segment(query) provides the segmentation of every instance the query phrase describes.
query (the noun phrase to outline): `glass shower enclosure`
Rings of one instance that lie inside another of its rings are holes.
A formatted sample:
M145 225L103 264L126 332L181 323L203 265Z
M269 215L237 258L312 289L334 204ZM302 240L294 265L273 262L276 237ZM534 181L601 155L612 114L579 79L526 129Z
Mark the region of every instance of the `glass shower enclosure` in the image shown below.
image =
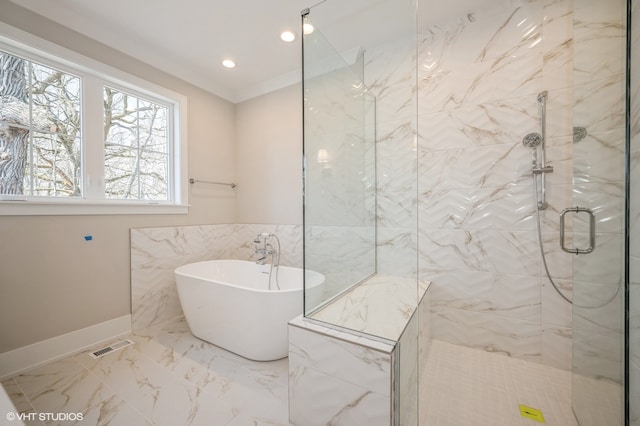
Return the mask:
M306 11L303 47L304 85L304 268L325 274L325 283L305 287L304 317L381 339L401 342L403 330L391 332L385 327L397 306L389 293L375 293L378 278L391 285L394 297L407 291L408 306L417 307L428 279L432 319L428 326L433 339L500 354L563 370L571 384L572 409L579 425L640 425L640 292L638 172L640 168L640 84L635 77L639 61L638 0L596 0L444 2L428 0L417 2L385 0L338 2L328 0ZM551 276L573 304L567 303L555 292L543 268L536 234L530 150L522 147L522 137L541 126L536 94L548 92L548 160L555 170L547 176L548 209L541 211L541 234ZM431 390L426 382L411 387L416 405ZM560 245L560 215L564 215L565 248ZM410 363L418 368L423 361L416 351ZM593 245L591 252L571 252Z
M416 131L415 2L382 0L374 2L356 1L340 6L344 15L337 16L327 2L314 6L304 16L303 58L304 134L304 253L305 269L320 272L326 277L321 285L305 286L304 316L377 337L398 340L407 320L399 318L417 306L418 295L417 274ZM392 326L398 316L398 326ZM343 37L347 31L352 37Z
M627 144L627 78L634 79L634 74L627 75L628 54L627 45L627 2L623 0L591 1L573 2L573 97L572 109L574 134L572 144L572 204L591 211L595 220L590 221L588 215L574 214L571 232L574 248L587 247L595 240L592 252L572 256L572 373L573 411L580 425L625 424L627 411L625 398L628 376L625 365L627 355L625 333L627 285L627 230L626 205L638 201L627 198L626 185L628 149Z
M304 269L322 273L326 279L319 285L305 279L304 296L304 318L348 333L361 341L376 342L392 348L391 415L394 424L417 425L418 411L418 316L415 311L427 287L418 283L417 219L417 97L415 0L355 0L347 2L323 2L303 12L303 43ZM339 4L340 14L334 13Z
M321 272L326 278L320 286L305 286L304 309L306 315L311 315L354 286L376 273L376 194L375 157L375 97L364 83L363 54L358 51L352 52L351 65L334 48L307 15L305 25L315 29L304 36L304 175L305 197L304 213L305 269Z

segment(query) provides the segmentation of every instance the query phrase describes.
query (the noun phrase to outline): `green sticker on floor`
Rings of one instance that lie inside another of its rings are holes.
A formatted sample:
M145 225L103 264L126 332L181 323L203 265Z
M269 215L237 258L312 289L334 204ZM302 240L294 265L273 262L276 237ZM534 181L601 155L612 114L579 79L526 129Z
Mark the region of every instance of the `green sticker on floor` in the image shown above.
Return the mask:
M523 417L534 420L538 422L543 423L545 422L544 417L541 411L537 409L523 405L519 405L520 412Z

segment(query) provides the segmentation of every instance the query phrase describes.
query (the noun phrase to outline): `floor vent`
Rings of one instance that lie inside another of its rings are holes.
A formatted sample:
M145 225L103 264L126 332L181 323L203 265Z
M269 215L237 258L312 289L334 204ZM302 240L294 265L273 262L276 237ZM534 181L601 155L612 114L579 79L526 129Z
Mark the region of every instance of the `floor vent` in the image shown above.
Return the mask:
M133 342L129 340L124 340L111 344L111 345L89 353L91 357L95 358L99 358L105 355L133 344Z

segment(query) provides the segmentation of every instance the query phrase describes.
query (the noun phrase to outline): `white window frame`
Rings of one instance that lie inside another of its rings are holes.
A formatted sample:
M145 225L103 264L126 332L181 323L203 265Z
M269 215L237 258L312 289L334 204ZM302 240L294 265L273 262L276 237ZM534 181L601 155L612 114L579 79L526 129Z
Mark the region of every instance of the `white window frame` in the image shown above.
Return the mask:
M187 125L187 100L185 96L87 57L18 29L0 22L0 49L78 76L82 78L82 166L83 170L82 197L40 197L0 195L0 215L76 215L147 214L188 214ZM104 198L103 88L106 85L170 106L173 113L170 126L173 143L169 148L170 157L168 191L170 195L170 201L118 200Z

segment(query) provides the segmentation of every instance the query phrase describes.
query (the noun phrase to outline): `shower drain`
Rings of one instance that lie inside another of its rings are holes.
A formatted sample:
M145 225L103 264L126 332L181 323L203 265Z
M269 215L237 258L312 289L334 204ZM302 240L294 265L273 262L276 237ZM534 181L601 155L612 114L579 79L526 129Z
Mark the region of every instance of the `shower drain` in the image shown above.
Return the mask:
M101 357L105 355L133 344L133 342L129 340L124 340L114 343L109 346L105 347L89 353L90 356L95 359Z

